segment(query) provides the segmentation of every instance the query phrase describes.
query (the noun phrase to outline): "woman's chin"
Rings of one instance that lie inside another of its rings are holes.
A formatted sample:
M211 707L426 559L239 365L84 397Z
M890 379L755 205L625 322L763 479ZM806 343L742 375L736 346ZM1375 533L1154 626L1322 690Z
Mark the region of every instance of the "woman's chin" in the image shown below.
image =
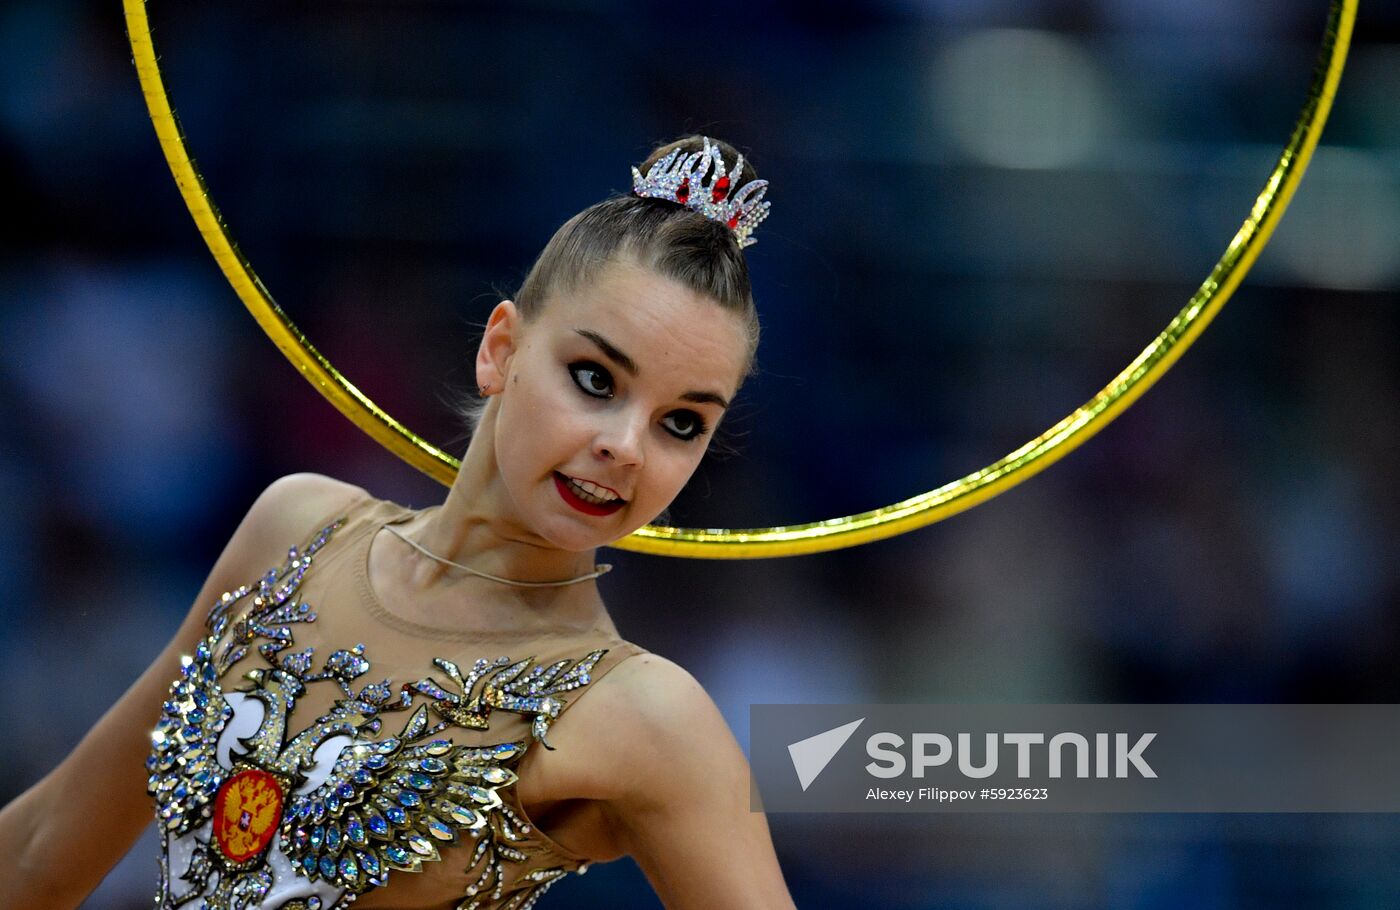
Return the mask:
M657 521L664 514L664 510L647 516L644 521L635 515L626 515L621 525L612 541L618 540L630 535L644 527Z
M547 527L537 529L538 535L560 550L578 553L589 551L607 545L632 533L636 528L617 525L608 522L608 526L590 526L586 523L567 520L548 522Z
M560 549L571 552L582 552L613 544L629 536L650 522L628 522L618 527L596 535L587 535L574 528L574 533L564 534L549 538Z

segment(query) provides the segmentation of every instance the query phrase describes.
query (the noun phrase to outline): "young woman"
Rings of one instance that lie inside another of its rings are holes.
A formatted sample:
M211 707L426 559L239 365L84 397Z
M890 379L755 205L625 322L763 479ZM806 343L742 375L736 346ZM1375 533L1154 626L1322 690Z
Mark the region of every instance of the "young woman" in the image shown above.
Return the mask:
M494 307L477 354L475 375L485 402L458 475L443 504L410 510L331 478L303 473L277 480L253 503L169 646L61 765L0 813L0 851L10 859L0 890L0 908L73 907L95 886L149 822L153 796L164 850L158 906L228 908L528 908L559 877L625 855L635 857L667 908L791 908L763 814L750 811L747 762L711 700L684 669L621 638L596 588L595 550L655 519L689 479L752 363L758 332L742 247L766 211L762 188L728 145L694 136L658 149L634 176L634 194L598 203L566 223L548 244L515 298Z

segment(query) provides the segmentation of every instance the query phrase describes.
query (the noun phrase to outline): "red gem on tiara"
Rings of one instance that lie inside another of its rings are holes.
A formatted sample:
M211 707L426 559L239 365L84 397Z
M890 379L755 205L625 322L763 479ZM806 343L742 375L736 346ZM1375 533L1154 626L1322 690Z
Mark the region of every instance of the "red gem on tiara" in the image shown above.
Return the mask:
M740 183L744 162L742 154L737 157L732 173L728 173L721 151L703 136L703 150L683 155L679 147L655 162L644 177L638 168L632 168L634 194L643 198L657 198L677 203L725 225L733 232L741 249L756 242L751 236L755 227L768 216L771 203L763 199L768 185L767 180L750 180L729 197L729 190ZM703 191L690 193L692 183Z

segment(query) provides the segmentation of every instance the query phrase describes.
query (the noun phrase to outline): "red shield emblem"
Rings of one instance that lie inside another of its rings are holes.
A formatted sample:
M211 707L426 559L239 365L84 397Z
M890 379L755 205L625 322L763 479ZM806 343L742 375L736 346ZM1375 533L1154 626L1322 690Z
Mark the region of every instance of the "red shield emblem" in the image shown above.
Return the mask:
M215 799L213 822L214 838L221 853L231 864L242 864L260 855L276 834L282 813L283 803L282 785L272 774L257 768L244 768L227 779L220 788Z

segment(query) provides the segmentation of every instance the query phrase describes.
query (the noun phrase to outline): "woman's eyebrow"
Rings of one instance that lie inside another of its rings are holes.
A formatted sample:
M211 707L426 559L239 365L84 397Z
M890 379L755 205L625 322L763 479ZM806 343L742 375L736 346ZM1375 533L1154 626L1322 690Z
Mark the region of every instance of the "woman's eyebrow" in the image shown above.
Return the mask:
M621 367L634 377L639 376L639 368L631 358L598 333L587 329L575 329L576 333L594 343L602 353ZM679 396L684 400L699 403L711 403L725 409L729 407L729 401L717 393L705 391L689 391Z
M576 329L577 333L593 342L605 355L614 361L634 377L638 375L639 371L635 362L598 333L585 329Z
M715 404L726 410L729 406L729 402L720 395L712 392L691 391L683 394L680 397L685 400L697 403L710 403Z

